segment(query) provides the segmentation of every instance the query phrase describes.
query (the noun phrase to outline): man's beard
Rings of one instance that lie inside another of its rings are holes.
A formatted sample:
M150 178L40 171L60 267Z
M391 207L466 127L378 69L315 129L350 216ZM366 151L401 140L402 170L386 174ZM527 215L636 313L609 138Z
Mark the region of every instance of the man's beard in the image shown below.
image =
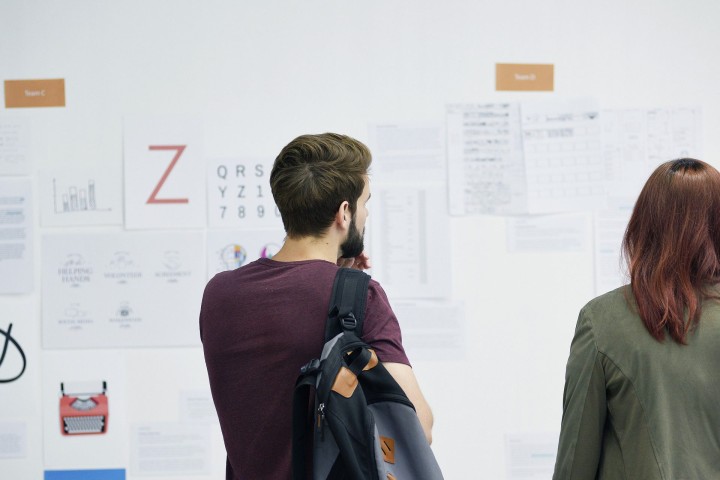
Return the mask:
M357 229L354 215L349 226L347 239L340 246L342 258L353 258L359 256L364 250L364 229L362 235Z

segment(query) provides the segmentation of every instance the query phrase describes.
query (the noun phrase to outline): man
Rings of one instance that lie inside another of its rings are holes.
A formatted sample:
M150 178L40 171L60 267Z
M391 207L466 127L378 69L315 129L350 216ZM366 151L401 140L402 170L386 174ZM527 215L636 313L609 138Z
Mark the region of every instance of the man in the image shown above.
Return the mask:
M211 388L227 451L227 480L291 479L292 393L300 369L309 359L318 357L323 346L325 323L334 279L339 265L362 269L369 268L369 261L363 252L363 236L370 195L368 176L371 156L366 146L351 137L328 133L298 137L286 146L276 158L270 179L273 196L281 214L287 237L282 249L271 259L260 259L236 270L218 274L206 286L200 316L200 331ZM414 404L427 438L431 441L432 413L421 392L402 346L399 325L383 290L377 282L371 280L362 335Z

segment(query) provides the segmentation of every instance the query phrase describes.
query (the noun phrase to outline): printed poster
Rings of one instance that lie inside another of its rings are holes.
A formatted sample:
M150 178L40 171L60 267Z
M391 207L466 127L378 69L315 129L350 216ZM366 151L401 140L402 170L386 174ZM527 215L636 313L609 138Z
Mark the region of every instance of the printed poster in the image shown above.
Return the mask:
M122 225L123 221L122 198L122 176L120 171L114 172L104 169L95 168L91 169L68 169L43 172L41 176L41 224L46 227L113 225Z
M269 179L273 164L273 158L256 158L254 159L213 159L208 162L207 181L208 203L208 223L211 228L274 229L283 229L280 213L273 199Z
M45 348L127 347L197 345L199 341L197 324L201 298L205 282L205 267L203 255L204 245L202 232L174 232L47 235L43 237L43 344Z
M206 223L206 198L205 183L201 181L205 173L202 123L194 117L126 117L124 123L125 225L128 229L204 227Z

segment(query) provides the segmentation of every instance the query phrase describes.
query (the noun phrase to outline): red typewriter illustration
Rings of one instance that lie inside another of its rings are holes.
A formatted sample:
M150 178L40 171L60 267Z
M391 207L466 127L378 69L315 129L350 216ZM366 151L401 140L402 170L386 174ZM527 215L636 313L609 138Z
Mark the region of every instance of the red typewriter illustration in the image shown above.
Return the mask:
M60 420L61 432L64 436L91 434L103 434L107 432L109 411L108 406L107 388L106 381L94 383L93 382L61 383L60 412Z

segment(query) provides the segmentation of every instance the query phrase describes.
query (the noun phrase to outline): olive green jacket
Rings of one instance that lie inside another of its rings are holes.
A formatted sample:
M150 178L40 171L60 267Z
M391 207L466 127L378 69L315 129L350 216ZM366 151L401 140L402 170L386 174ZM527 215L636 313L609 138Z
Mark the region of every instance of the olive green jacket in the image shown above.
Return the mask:
M701 480L720 479L720 305L715 301L704 302L700 323L688 336L687 345L679 345L668 336L662 343L651 337L638 315L629 308L624 293L628 287L623 287L592 300L580 312L567 366L562 424L553 480Z

